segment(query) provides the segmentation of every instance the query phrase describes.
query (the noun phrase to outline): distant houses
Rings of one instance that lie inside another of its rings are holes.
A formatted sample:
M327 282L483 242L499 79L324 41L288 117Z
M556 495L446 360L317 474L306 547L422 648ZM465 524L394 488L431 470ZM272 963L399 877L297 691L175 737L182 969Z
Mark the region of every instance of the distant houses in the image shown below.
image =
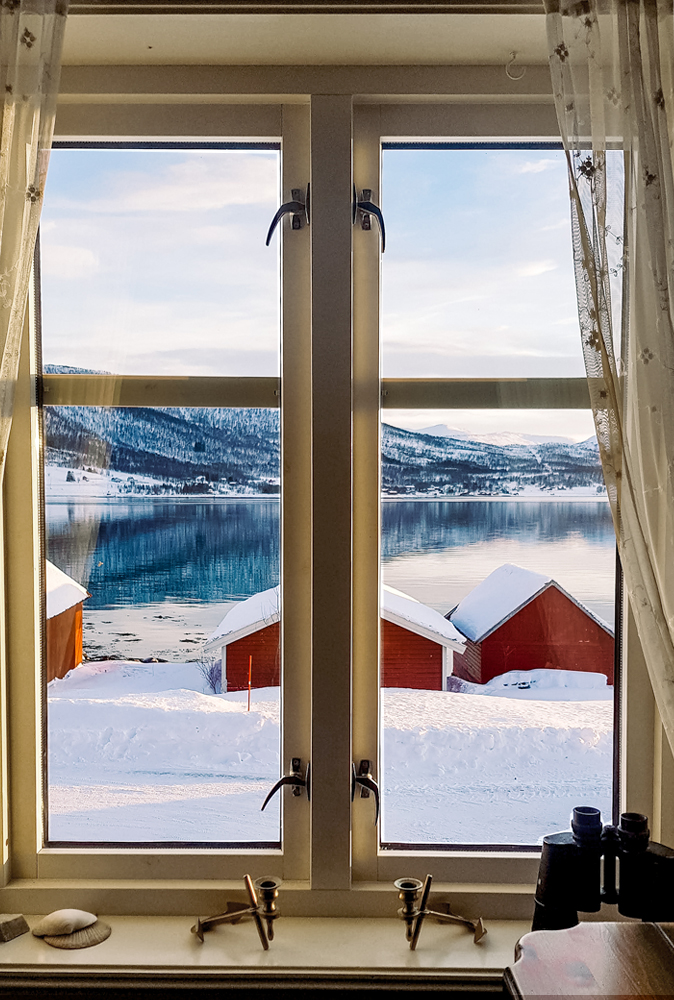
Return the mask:
M399 591L386 586L382 588L380 670L382 687L446 690L449 675L481 684L510 671L542 668L601 673L612 686L614 669L614 636L608 626L549 577L506 563L477 585L447 617ZM253 595L230 610L205 645L204 652L221 656L222 691L247 690L252 657L251 688L280 685L280 626L279 587Z
M393 589L384 586L382 595L381 630L382 652L381 661L382 683L383 687L401 687L434 690L443 690L452 665L451 654L460 655L466 641L455 627L436 611ZM233 607L224 618L204 647L206 652L220 654L222 667L222 691L246 690L251 656L252 660L251 688L277 686L279 682L280 636L279 587L256 594Z
M609 627L550 577L506 563L494 571L471 591L447 617L466 639L465 654L454 658L453 672L458 678L482 684L508 671L547 668L603 673L609 685L614 684L614 636Z
M47 681L64 677L68 672L81 664L83 657L83 601L90 596L84 587L63 572L50 561L46 561L46 659Z

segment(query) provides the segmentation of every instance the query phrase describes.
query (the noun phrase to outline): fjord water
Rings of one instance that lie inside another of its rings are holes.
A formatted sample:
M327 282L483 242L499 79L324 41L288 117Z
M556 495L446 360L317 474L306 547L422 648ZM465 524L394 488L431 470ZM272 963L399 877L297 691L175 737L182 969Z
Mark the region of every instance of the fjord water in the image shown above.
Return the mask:
M85 646L90 656L119 656L184 658L164 655L170 649L171 608L180 608L180 621L191 618L190 630L204 639L232 603L279 583L279 504L277 500L233 499L139 499L46 502L48 558L87 587L91 597L85 604ZM614 591L615 543L608 504L604 501L426 501L404 500L382 504L382 553L384 582L445 613L496 567L508 562L549 575L612 627ZM144 635L137 616L142 608L159 615L166 611L165 634ZM110 649L104 647L111 630L103 624L89 625L104 612L103 620L126 625Z

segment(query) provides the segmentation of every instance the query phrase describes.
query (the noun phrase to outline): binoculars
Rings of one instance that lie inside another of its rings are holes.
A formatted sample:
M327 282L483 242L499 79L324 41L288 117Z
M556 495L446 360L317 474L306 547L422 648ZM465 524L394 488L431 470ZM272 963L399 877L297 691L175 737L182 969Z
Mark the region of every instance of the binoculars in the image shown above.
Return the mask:
M574 808L570 832L555 833L544 837L542 853L536 888L533 930L569 928L578 924L578 912L599 912L602 902L617 903L619 912L625 916L656 922L674 920L674 849L649 841L648 817L638 813L622 813L618 827L610 825L602 826L600 810L584 806Z

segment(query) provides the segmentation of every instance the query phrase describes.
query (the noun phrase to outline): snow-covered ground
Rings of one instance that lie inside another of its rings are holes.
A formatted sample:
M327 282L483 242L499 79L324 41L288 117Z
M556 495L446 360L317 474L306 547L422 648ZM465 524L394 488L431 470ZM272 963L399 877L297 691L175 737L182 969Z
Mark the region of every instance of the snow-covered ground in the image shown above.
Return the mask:
M49 836L55 841L274 841L279 839L278 797L261 813L261 802L279 773L279 689L253 690L251 711L247 713L246 692L211 695L197 664L107 662L87 663L49 685ZM479 689L464 682L463 690L446 692L385 689L382 695L383 730L382 775L384 841L416 843L536 843L545 833L566 827L573 805L596 804L609 817L612 758L612 691L599 680L561 671L535 671L525 678L509 675Z

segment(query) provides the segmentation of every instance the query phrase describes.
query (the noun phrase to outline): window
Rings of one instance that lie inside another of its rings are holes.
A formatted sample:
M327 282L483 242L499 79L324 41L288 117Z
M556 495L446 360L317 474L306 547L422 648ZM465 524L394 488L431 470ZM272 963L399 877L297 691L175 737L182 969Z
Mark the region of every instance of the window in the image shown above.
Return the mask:
M284 198L311 181L311 225L298 231L284 224L281 253L282 378L281 463L282 467L281 582L284 611L281 639L286 685L281 705L282 767L287 771L293 756L312 763L312 803L284 792L282 848L131 847L43 846L39 686L35 683L40 614L35 573L25 571L39 551L37 456L38 415L31 407L30 353L26 351L4 494L10 591L8 663L11 674L9 767L11 836L6 858L13 879L37 879L34 901L52 880L105 880L117 907L157 912L217 907L225 880L272 872L288 880L286 912L392 913L384 887L403 874L422 876L430 869L438 881L472 886L459 892L461 903L488 916L527 916L538 859L526 851L379 851L371 799L351 798L351 762L378 760L380 402L390 410L447 409L445 388L438 383L379 378L380 258L377 231L351 227L352 184L380 198L381 141L497 137L551 140L556 131L546 70L532 66L527 100L503 93L503 67L480 70L435 65L420 80L415 67L353 67L335 84L329 68L260 68L253 83L247 68L216 68L206 79L200 66L127 71L101 70L98 86L110 96L111 104L94 104L86 72L70 66L63 85L75 96L60 112L57 136L79 140L125 137L281 142L281 191ZM206 376L128 372L116 384L118 406L276 408L278 383L272 375L218 373L217 387ZM565 373L543 385L537 379L464 386L465 408L492 407L583 409L587 400L583 377ZM653 726L652 706L638 696L640 664L628 623L628 648L625 786L630 806L653 815L652 786L653 753L642 742L632 753L631 727ZM47 373L43 386L45 406L94 406L96 380ZM133 104L116 95L129 91L146 96Z
M273 408L115 407L121 375L209 376L218 392L218 376L279 377L278 258L257 237L277 209L279 150L258 145L223 148L158 146L144 149L79 147L53 150L41 227L42 353L45 372L67 376L99 393L100 406L44 406L44 473L46 539L47 843L249 844L278 849L281 839L278 799L262 814L259 803L279 776L279 626L273 622L262 646L245 626L229 630L223 646L206 644L238 601L279 587L279 413ZM253 705L244 695L249 672Z

